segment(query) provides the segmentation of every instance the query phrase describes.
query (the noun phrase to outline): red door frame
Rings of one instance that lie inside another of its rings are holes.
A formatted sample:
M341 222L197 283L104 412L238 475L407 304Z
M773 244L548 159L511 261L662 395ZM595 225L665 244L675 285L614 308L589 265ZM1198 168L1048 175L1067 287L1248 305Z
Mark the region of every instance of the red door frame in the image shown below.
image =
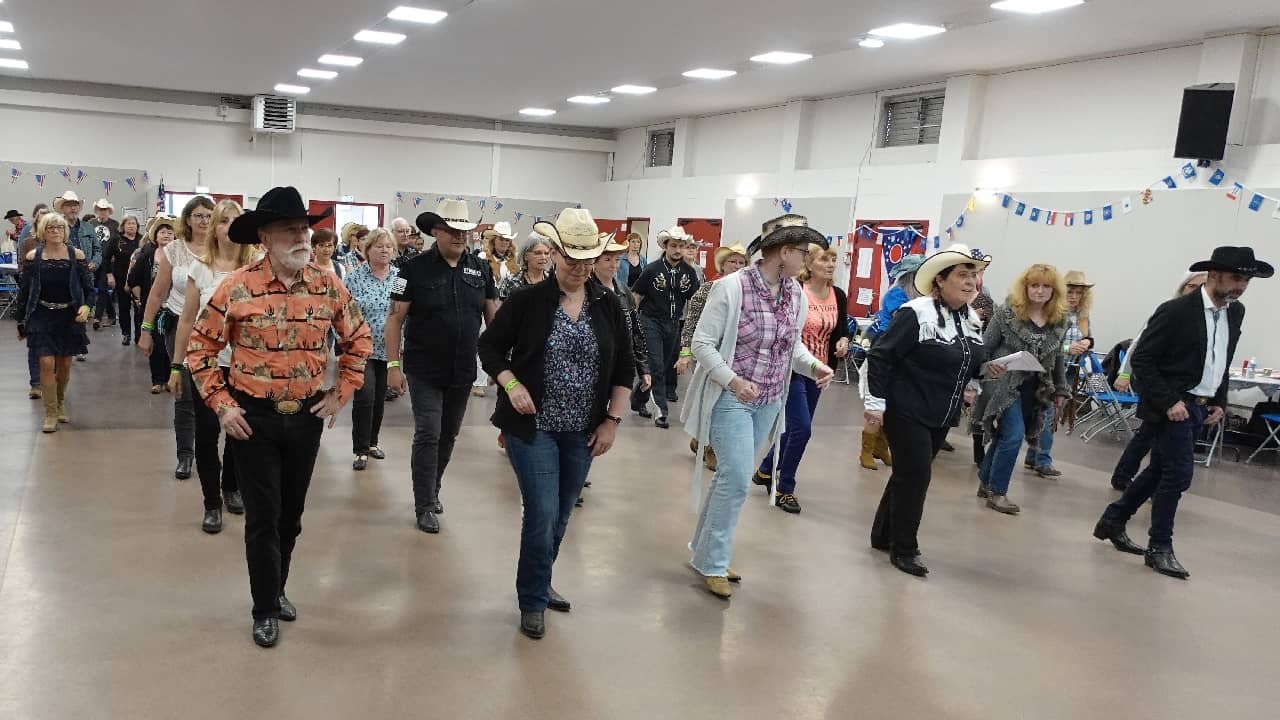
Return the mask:
M383 203L352 202L323 200L310 200L308 206L308 212L313 215L322 212L327 208L334 207L339 204L355 206L378 207L378 227L384 226L385 208ZM336 223L336 214L331 214L329 217L316 224L314 228L318 229L322 228L337 232Z
M603 219L596 218L596 222L599 233L616 233L615 242L621 243L625 243L625 238L627 234L629 226L629 222L625 220Z
M914 227L922 236L912 249L912 253L919 254L926 252L929 229L929 220L868 220L860 219L855 221L855 231L849 234L849 238L852 254L849 260L849 282L847 288L847 312L854 317L866 317L880 310L881 295L884 286L883 249L877 232L884 228ZM856 278L858 252L864 248L870 248L873 253L871 278ZM866 287L872 291L872 300L870 304L858 304L856 301L858 290ZM869 227L872 232L858 232L863 227Z
M678 218L677 225L684 229L686 233L693 235L699 247L699 264L703 267L706 279L710 281L720 277L714 266L714 252L721 244L723 220L719 218Z

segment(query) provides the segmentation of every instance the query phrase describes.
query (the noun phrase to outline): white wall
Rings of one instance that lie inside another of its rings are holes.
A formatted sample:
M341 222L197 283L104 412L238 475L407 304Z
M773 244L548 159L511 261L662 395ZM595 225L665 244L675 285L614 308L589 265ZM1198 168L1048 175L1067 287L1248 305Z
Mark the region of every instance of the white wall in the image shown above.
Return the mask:
M314 118L315 127L303 127L292 135L252 135L244 111L234 111L226 121L215 118L213 108L36 94L0 90L0 157L9 161L79 166L146 168L155 184L162 176L169 190L192 190L198 183L214 191L256 197L273 185L294 184L306 198L333 199L352 194L357 201L393 204L395 191L407 188L432 188L461 195L522 197L527 199L582 202L589 207L597 199L614 142L548 137L545 142L569 147L535 147L523 144L502 144L498 162L494 162L495 143L449 139L453 137L517 137L516 133L491 133L330 118ZM61 178L50 178L50 197L64 189Z
M867 94L815 101L803 125L797 169L809 169L853 168L860 164L874 143L878 113L878 105L875 94Z
M1260 53L1254 92L1254 101L1249 123L1248 144L1253 145L1280 144L1280 35L1272 35L1263 39Z
M692 131L691 172L695 175L712 175L776 171L778 165L778 155L783 125L783 110L777 107L697 119Z

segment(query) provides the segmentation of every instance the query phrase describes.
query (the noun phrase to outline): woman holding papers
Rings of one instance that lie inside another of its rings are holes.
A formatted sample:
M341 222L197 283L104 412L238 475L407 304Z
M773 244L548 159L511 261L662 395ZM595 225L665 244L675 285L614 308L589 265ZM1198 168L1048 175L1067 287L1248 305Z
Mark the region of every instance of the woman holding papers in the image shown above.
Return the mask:
M981 321L969 306L976 293L978 273L991 262L991 257L957 243L927 258L915 274L915 289L923 296L905 303L868 353L865 421L869 429L884 429L894 458L893 471L875 516L871 537L872 548L889 552L892 566L913 576L925 576L929 569L920 561L917 536L931 474L931 464L951 427L957 426L963 403L972 400L971 382L980 375L988 356L981 332ZM987 377L998 378L1006 372L1001 365L986 363Z
M1065 359L1061 352L1066 330L1066 290L1063 278L1052 265L1036 264L1028 268L1012 284L1007 304L996 311L984 334L984 341L991 357L1003 359L1017 352L1019 356L1001 364L1028 368L1026 353L1039 364L1040 369L1012 369L1001 377L984 383L981 397L973 416L991 444L979 468L980 485L977 497L985 498L987 507L1004 514L1017 514L1021 509L1006 497L1023 438L1034 447L1043 428L1047 409L1052 403L1060 407L1071 394L1065 378Z

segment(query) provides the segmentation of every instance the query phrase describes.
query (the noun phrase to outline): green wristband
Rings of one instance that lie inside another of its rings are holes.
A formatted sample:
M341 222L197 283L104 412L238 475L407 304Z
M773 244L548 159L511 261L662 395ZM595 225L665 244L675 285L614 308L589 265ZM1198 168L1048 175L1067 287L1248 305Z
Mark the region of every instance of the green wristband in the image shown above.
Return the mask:
M682 349L679 353L679 357L692 357L692 351L687 349Z
M397 368L401 368L401 361L389 361L387 364L388 369Z
M155 327L153 323L149 322L143 322L140 326L142 330L150 331L154 331Z
M504 391L509 394L512 389L522 384L518 379L513 378L504 385Z

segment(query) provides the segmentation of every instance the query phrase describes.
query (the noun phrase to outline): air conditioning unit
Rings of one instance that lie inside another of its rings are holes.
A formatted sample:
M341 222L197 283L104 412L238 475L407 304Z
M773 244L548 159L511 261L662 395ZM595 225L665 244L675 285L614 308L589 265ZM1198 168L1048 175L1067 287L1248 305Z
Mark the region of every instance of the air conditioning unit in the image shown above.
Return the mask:
M294 99L289 97L266 95L253 96L252 105L252 127L255 132L286 134L294 132L296 117L296 103Z

